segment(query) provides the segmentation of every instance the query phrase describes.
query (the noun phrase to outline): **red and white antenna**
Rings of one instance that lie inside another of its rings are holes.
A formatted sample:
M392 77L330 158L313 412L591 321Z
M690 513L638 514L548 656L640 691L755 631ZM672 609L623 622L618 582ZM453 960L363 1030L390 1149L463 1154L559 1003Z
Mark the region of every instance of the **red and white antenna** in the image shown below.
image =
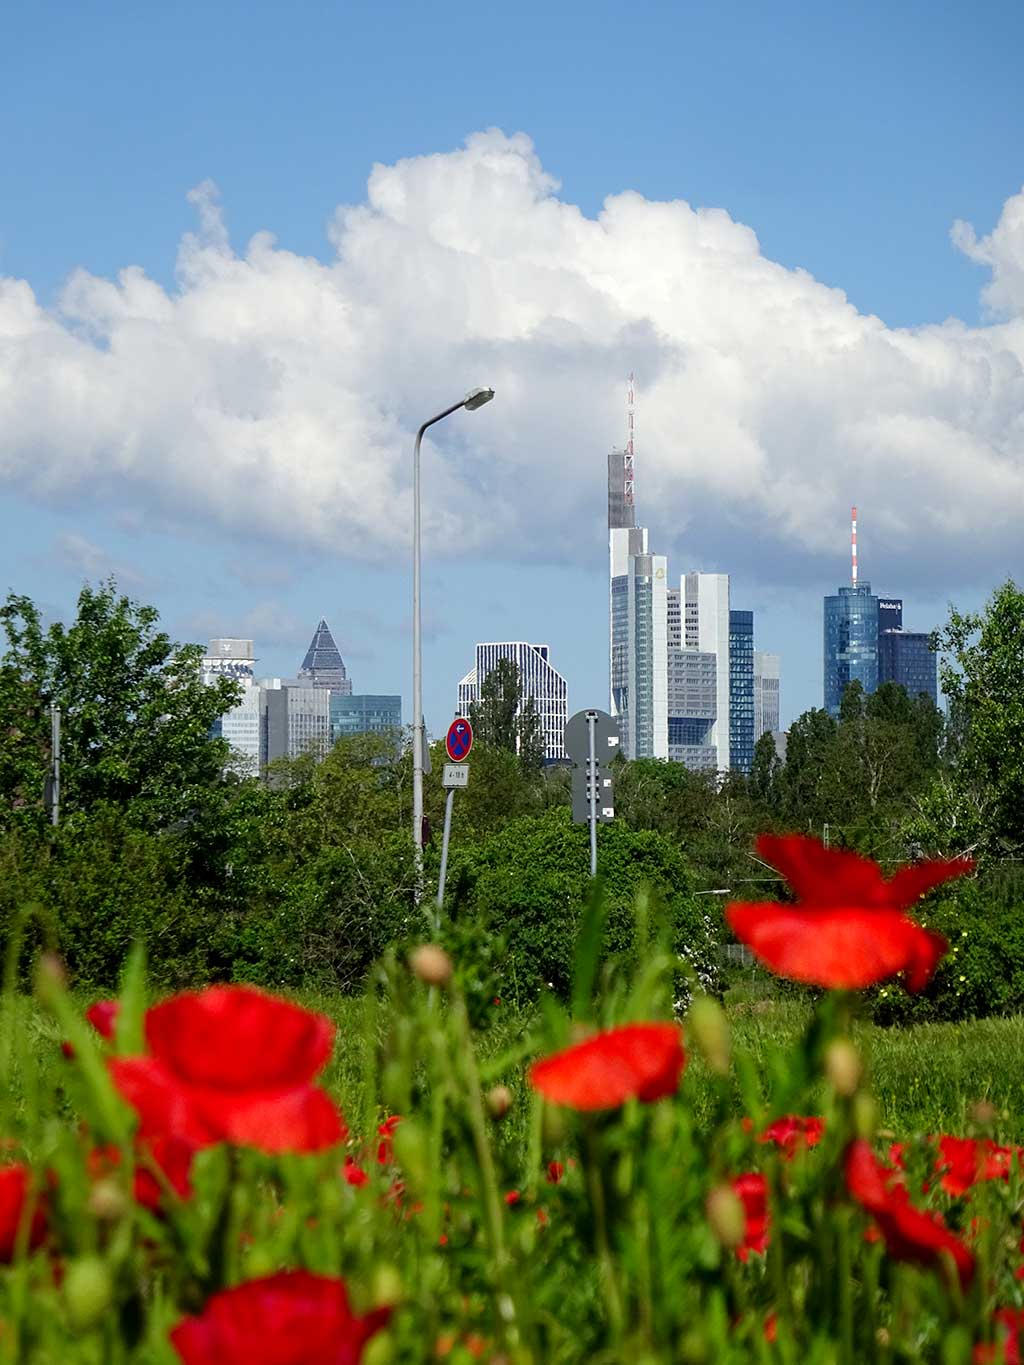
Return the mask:
M853 586L857 587L858 577L857 552L857 509L854 505L851 510L851 581Z
M624 468L624 502L627 507L632 507L634 502L634 377L632 371L629 377L627 397L627 441L625 449Z

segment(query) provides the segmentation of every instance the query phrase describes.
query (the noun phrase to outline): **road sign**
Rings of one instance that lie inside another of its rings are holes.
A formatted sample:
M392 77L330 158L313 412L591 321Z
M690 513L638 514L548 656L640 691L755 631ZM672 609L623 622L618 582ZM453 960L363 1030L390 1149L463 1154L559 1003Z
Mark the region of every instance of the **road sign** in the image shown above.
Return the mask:
M446 737L446 750L449 758L454 763L464 762L468 758L473 742L473 733L471 725L467 719L459 717L452 722L448 729Z
M446 763L444 767L442 784L445 789L464 788L468 786L468 778L469 772L468 765L460 763Z
M591 791L590 780L583 766L573 769L571 788L572 800L572 818L575 823L586 823L590 818L590 803ZM599 823L607 823L614 820L614 785L612 775L605 769L599 769L597 779L597 818Z
M564 730L564 747L567 755L579 764L587 764L589 757L588 717L594 717L595 756L599 765L608 763L620 749L620 737L616 721L605 712L593 708L575 713L569 720Z

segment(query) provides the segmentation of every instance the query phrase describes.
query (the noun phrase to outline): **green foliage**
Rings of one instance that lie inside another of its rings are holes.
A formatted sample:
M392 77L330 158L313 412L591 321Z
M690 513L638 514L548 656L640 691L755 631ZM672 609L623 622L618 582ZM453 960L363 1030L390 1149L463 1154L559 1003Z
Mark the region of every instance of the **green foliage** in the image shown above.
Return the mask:
M947 938L949 947L926 990L911 997L898 984L890 983L876 988L870 996L874 1018L883 1024L938 1020L956 1021L996 1014L1024 1014L1024 868L1019 864L996 864L982 870L980 875L938 892L928 903L927 912L917 917Z
M469 717L475 735L487 745L512 752L516 752L518 735L517 717L520 701L520 675L518 666L513 660L499 659L493 668L489 670L480 687L478 700L471 703Z
M542 766L545 752L544 736L535 700L531 694L524 699L522 695L522 681L519 666L513 659L499 659L481 683L478 700L470 704L469 716L476 740L491 748L518 755L522 771L529 776L538 775Z
M95 590L85 585L79 595L76 618L68 628L57 622L44 631L37 607L26 597L10 594L0 611L8 646L0 666L0 822L10 825L42 822L42 790L50 758L49 703L58 702L62 710L62 810L67 816L88 812L95 802L135 807L134 819L155 828L196 817L205 790L218 780L228 753L225 743L209 739L212 725L238 698L238 685L224 678L207 688L200 679L200 646L177 646L157 628L158 612L119 596L112 580Z
M938 637L938 644L949 656L941 666L942 687L949 701L955 769L955 783L961 806L976 811L975 838L983 851L1013 853L1024 850L1024 623L1024 594L1010 579L996 591L982 614L963 614L952 608L949 621Z
M556 808L538 816L514 820L492 836L451 851L446 904L455 923L472 922L500 935L505 945L500 995L514 1002L530 1001L545 986L564 998L568 993L576 933L592 888L589 873L589 833L586 826L572 824L567 808ZM675 845L654 831L632 831L618 824L599 828L598 871L607 904L606 950L630 958L638 944L635 911L637 894L643 887L664 901L672 926L673 946L705 981L713 980L717 934L700 901L691 896L692 871Z

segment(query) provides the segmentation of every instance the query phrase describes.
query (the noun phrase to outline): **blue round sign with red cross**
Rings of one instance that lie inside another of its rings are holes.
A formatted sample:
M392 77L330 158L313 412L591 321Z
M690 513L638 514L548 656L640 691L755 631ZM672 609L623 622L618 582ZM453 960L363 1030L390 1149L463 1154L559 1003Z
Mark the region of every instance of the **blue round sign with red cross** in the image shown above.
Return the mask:
M464 718L456 718L449 726L446 737L446 751L450 760L454 762L461 762L468 758L473 742L473 732L470 722Z

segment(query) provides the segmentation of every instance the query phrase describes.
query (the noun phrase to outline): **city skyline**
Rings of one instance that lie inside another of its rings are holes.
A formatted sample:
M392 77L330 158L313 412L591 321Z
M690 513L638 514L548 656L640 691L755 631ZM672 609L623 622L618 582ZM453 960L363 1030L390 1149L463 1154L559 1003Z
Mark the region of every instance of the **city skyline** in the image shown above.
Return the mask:
M409 693L411 451L419 421L485 383L496 401L429 432L423 448L425 713L435 734L451 714L450 689L479 639L551 641L576 704L603 703L607 645L605 494L593 463L626 438L625 376L635 373L636 472L653 546L677 566L730 575L734 603L754 612L758 642L783 655L783 723L821 701L820 597L841 581L846 508L863 506L862 553L876 584L903 592L909 632L927 631L1024 571L1016 511L1024 495L1019 376L1024 368L1024 252L1019 233L1024 115L1015 56L1024 40L1024 11L1003 5L958 14L867 4L855 15L796 6L643 7L633 23L603 7L523 8L501 44L481 48L479 13L455 3L446 38L419 13L397 28L371 7L318 13L315 42L299 16L267 6L179 7L143 16L120 1L68 11L45 1L12 14L0 60L0 120L26 130L0 157L0 590L29 594L49 619L69 617L79 583L114 573L129 594L157 605L173 638L256 637L266 672L290 676L319 615L335 623L345 662L367 694ZM435 57L446 74L426 99L401 98ZM339 83L331 55L354 39L362 59ZM632 70L629 112L594 92L616 88ZM189 100L169 99L188 71Z

